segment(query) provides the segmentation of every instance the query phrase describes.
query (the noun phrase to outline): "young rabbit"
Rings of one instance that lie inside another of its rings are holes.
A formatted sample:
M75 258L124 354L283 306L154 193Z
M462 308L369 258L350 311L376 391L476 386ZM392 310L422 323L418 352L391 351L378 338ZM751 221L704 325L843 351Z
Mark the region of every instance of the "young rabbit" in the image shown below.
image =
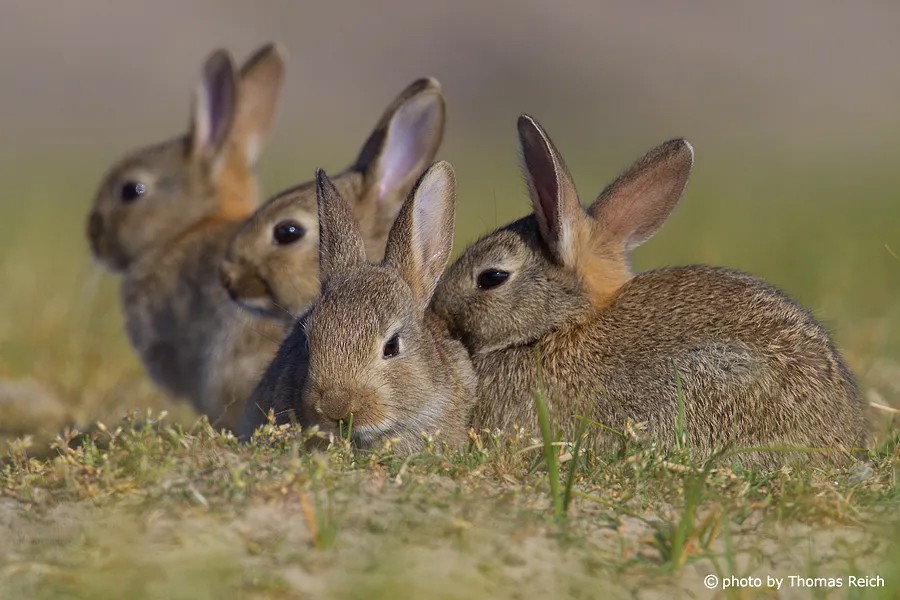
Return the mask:
M88 234L95 257L122 276L121 293L129 337L154 381L168 394L189 399L213 420L233 426L240 411L226 416L222 399L209 399L209 348L214 337L240 314L219 282L218 267L227 245L240 223L252 214L258 202L257 180L253 171L272 121L284 70L282 52L272 44L258 50L238 73L228 52L215 51L206 62L194 98L190 131L185 135L132 152L111 169L100 187L88 223ZM252 339L245 339L244 347L271 358L284 334L276 324L262 323L247 328Z
M364 239L349 205L322 170L317 175L322 296L301 322L308 343L305 352L294 359L308 367L302 386L299 419L305 425L317 424L326 431L335 431L339 422L352 425L352 441L361 448L372 448L385 438L398 438L400 451L414 451L424 447L423 433L440 432L441 439L455 446L465 442L472 408L476 399L476 378L464 346L450 338L444 324L429 310L429 301L451 253L454 224L455 200L455 176L449 163L439 162L428 169L402 207L388 237L384 260L379 265L367 262Z
M223 423L234 429L256 385L272 358L274 341L280 341L294 323L294 315L302 314L318 296L318 245L315 182L307 182L281 193L265 203L237 230L219 267L221 279L231 298L249 311L236 316L227 326L219 329L211 341L202 405L213 409L223 404L229 408ZM422 77L406 87L389 106L365 143L355 162L335 179L335 183L352 203L354 212L360 220L367 251L373 260L381 259L387 233L400 207L416 180L434 159L442 140L445 120L445 102L438 81ZM255 411L254 417L264 422L266 412Z
M318 221L315 182L308 182L287 190L268 201L238 230L221 265L222 282L233 299L253 314L279 320L288 331L296 317L304 313L319 295ZM401 206L416 181L435 158L443 137L446 107L440 85L434 78L421 78L408 85L387 108L352 165L333 178L334 184L349 203L360 226L368 258L377 261L383 256L387 234ZM245 439L266 420L274 398L285 396L272 389L275 375L268 375L254 393L225 394L247 404L237 432ZM231 356L243 354L233 346L243 339L223 329L214 345L222 355L213 362L223 369L233 369L236 362ZM268 371L282 376L281 361L277 357ZM285 369L296 370L295 352L284 364ZM255 370L257 378L262 369L254 362L246 367ZM289 348L294 342L286 341Z
M549 137L531 117L521 116L518 125L523 167L535 213L500 229L473 244L446 273L435 294L433 308L470 350L478 377L480 402L474 413L474 427L507 429L516 425L536 428L534 393L542 388L557 420L571 429L575 417L584 416L620 431L626 420L642 423L667 446L675 444L678 413L678 377L682 384L687 441L704 452L728 441L742 447L785 445L837 450L860 447L867 441L864 407L854 379L823 328L809 313L775 288L748 275L710 266L671 267L633 275L629 266L628 251L647 240L664 222L683 193L693 161L693 149L684 139L665 142L635 163L601 193L585 212L567 168ZM766 453L748 459L777 464L779 457Z
M268 201L241 227L230 244L221 268L222 281L235 301L255 313L292 323L294 318L307 310L319 294L318 267L318 232L315 182L311 181L282 192ZM349 203L360 224L368 256L372 260L380 260L384 251L387 234L400 208L417 179L434 160L442 140L445 120L445 102L439 83L433 78L421 78L408 85L387 108L352 165L333 178L334 184Z

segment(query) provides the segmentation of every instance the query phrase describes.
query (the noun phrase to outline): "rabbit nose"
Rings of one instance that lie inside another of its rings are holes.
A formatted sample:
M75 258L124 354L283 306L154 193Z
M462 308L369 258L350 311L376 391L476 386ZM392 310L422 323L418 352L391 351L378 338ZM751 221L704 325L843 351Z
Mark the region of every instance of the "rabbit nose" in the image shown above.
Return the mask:
M90 240L95 243L99 240L103 233L104 226L102 216L96 211L92 211L89 217L88 224L88 235Z
M351 407L350 394L342 390L329 390L322 393L316 407L316 411L321 415L330 420L335 422L347 419L351 411Z
M219 273L220 281L232 300L236 301L263 300L267 298L274 298L273 293L267 282L254 272L253 268L239 262L234 262L226 259L220 264Z

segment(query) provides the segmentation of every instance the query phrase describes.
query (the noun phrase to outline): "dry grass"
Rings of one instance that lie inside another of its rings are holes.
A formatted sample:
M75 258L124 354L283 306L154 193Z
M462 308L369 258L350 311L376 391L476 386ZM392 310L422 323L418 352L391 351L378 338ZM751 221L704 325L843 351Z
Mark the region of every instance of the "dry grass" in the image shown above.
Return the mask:
M897 536L899 438L872 454L863 468L786 469L766 475L733 467L724 461L704 470L682 453L660 453L652 443L632 441L620 456L582 455L573 473L573 499L563 519L555 518L540 443L521 435L504 436L483 432L464 453L441 453L439 448L404 460L387 447L373 454L356 454L340 439L324 452L302 451L302 434L269 426L247 447L200 422L188 432L148 413L128 419L114 431L103 428L72 449L62 437L54 461L37 461L15 451L0 477L0 548L5 564L0 571L0 594L4 597L364 597L545 597L549 594L591 598L602 588L617 598L637 589L663 596L702 590L705 576L880 576L886 581L873 597L889 597L900 588ZM564 460L572 447L558 449Z

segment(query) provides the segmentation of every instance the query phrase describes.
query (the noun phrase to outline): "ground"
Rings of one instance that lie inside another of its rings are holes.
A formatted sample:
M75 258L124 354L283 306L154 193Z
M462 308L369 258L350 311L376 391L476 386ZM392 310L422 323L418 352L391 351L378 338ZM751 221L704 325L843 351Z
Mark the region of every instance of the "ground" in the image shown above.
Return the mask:
M269 426L247 447L201 422L190 432L167 423L165 418L144 414L128 418L114 432L105 427L69 446L62 437L54 461L29 459L16 447L0 479L0 597L153 598L292 597L511 597L742 597L772 596L767 577L784 579L779 597L894 597L900 589L900 558L897 480L900 436L851 467L792 467L766 474L744 469L725 457L711 463L691 456L689 449L665 453L638 437L619 455L600 457L577 451L569 444L550 445L561 460L558 495L571 483L568 506L556 511L542 442L523 435L474 435L470 447L462 453L434 450L412 457L397 457L389 446L373 454L361 454L339 439L325 452L307 452L297 431ZM842 589L793 587L789 576L833 578ZM875 589L848 588L849 576L872 578ZM730 591L721 588L730 577L749 578ZM711 591L704 586L708 576L719 578Z

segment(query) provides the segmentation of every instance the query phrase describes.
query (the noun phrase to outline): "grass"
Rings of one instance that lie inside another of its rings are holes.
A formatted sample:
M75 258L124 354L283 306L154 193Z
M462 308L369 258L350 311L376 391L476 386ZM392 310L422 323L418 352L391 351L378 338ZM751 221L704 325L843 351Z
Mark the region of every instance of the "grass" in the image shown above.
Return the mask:
M552 424L551 417L543 390L538 390L535 394L535 403L544 453L544 458L548 474L549 489L555 515L558 519L564 518L567 508L564 501L564 494L560 487L558 451L556 447L557 436Z
M877 438L866 462L854 467L794 467L766 473L719 461L701 461L685 446L666 453L634 427L626 430L621 454L597 455L589 442L596 426L585 419L573 439L560 439L548 417L538 440L519 432L475 432L465 452L445 453L438 447L403 459L388 446L372 454L355 453L347 440L353 423L323 452L304 451L303 434L270 426L246 447L212 429L184 406L170 403L148 383L124 337L114 280L91 265L82 233L84 217L106 155L86 153L74 162L58 162L51 178L29 157L4 162L0 192L0 378L28 378L39 382L57 402L35 407L29 439L14 441L23 431L9 431L0 404L0 451L6 454L0 474L0 598L441 597L609 597L707 595L703 577L882 576L884 588L790 591L787 597L893 598L900 589L900 493L897 486L900 452L896 412L872 411ZM683 203L660 233L635 254L638 268L697 262L723 264L764 276L803 302L831 328L869 400L896 410L900 403L900 268L894 156L831 159L829 152L805 159L771 154L725 162L733 153L699 149L698 166ZM527 210L511 153L497 160L452 156L460 176L459 245ZM604 156L574 155L570 165L585 198L598 191L626 158L609 148ZM271 157L263 175L270 191L298 180L295 164L315 165L311 156L280 162ZM719 589L720 597L752 597L767 590ZM685 439L692 417L679 410L677 439Z
M673 595L701 590L703 576L789 575L845 577L852 573L890 578L900 551L897 542L897 466L900 459L900 437L870 453L868 477L857 481L851 472L835 468L787 469L766 474L736 469L714 461L696 465L684 451L661 452L651 440L634 438L619 457L582 452L570 479L573 491L565 520L558 519L545 470L532 468L546 447L525 436L481 432L463 453L430 451L409 458L395 455L389 445L371 454L357 453L339 438L323 452L305 452L302 436L287 428L268 426L246 447L201 421L186 430L151 412L131 415L118 426L97 430L75 448L65 443L75 432L60 438L57 458L44 462L13 451L0 475L0 522L7 533L1 538L0 597L217 597L390 597L404 589L409 595L539 597L553 590L574 597L593 596L600 580L617 596L637 587ZM899 588L884 587L880 598Z

